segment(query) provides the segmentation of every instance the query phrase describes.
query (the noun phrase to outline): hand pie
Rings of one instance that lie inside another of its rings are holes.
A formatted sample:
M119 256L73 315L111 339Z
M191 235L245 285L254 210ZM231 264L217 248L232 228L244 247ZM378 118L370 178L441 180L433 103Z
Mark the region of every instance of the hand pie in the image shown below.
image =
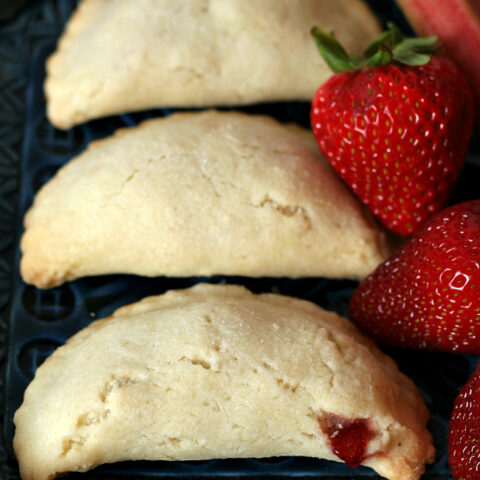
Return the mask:
M360 53L380 32L376 19L361 0L84 0L69 22L54 54L48 61L46 82L47 110L50 121L60 128L67 128L90 119L108 115L158 107L236 105L281 100L310 100L318 86L332 74L319 55L310 36L310 27L317 25L334 32L348 50Z
M269 118L211 111L193 114L181 114L145 122L137 127L122 130L106 140L94 142L85 152L62 168L53 179L41 189L25 219L25 232L21 242L22 253L21 272L25 281L43 289L83 276L113 273L128 273L146 276L201 276L205 275L362 277L372 271L389 253L383 232L349 192L321 157L312 135L298 127L282 125Z
M46 480L68 471L86 471L100 464L133 459L160 460L198 460L203 459L300 455L340 461L332 449L340 449L346 437L363 447L347 452L349 463L368 465L390 480L415 480L420 478L426 462L433 461L434 449L426 424L428 412L413 383L399 372L393 360L383 354L348 321L308 302L272 294L254 295L242 287L204 284L187 290L169 292L120 309L109 318L95 322L74 336L39 367L14 418L16 427L14 447L23 480Z

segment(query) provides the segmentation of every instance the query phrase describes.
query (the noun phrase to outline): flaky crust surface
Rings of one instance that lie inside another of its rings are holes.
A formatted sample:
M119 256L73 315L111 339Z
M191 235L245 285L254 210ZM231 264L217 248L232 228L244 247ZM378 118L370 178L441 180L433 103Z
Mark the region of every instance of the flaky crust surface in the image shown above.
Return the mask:
M279 100L310 100L318 87L331 73L316 50L309 33L312 26L317 25L334 32L348 49L358 53L379 33L379 26L373 15L360 0L134 0L83 0L69 22L55 52L48 61L45 87L49 120L58 127L67 128L92 118L155 107L236 105Z
M120 309L112 317L95 322L74 336L39 368L14 419L16 427L14 445L23 480L45 480L67 471L85 471L99 464L131 459L170 460L297 455L320 457L338 461L320 427L322 416L331 413L347 417L368 419L376 433L367 448L368 459L364 463L391 480L417 480L434 453L431 437L425 427L428 412L412 382L399 372L394 362L358 332L351 323L308 302L272 294L254 295L242 287L221 285L200 285L191 289L166 293Z
M113 137L92 143L86 151L66 165L40 191L25 218L25 232L21 241L21 272L25 281L41 288L48 288L82 276L112 273L131 273L146 276L196 276L217 274L255 276L314 276L360 278L371 272L390 252L384 233L369 214L349 192L321 156L311 133L294 126L285 126L267 117L210 111L196 114L185 113L145 122L137 127L118 131Z

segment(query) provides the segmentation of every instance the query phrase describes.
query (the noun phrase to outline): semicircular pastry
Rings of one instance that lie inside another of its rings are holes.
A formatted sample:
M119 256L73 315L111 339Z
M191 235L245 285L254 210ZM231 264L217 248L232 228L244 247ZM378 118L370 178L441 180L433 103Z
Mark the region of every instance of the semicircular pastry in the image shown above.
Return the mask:
M242 287L202 284L187 290L172 291L122 308L110 317L93 323L75 335L39 367L14 418L16 427L14 446L23 479L46 480L68 471L86 471L100 464L128 460L188 460L295 455L324 458L339 461L342 455L350 465L365 464L391 480L418 480L424 470L424 463L433 461L434 451L431 436L425 428L429 413L413 383L398 370L394 362L358 332L350 322L311 303L274 294L254 295Z
M380 33L378 21L361 0L157 0L84 0L69 21L56 51L48 60L45 87L48 117L52 123L60 128L67 128L93 118L156 107L181 107L234 105L283 100L311 100L318 86L330 76L331 72L319 55L310 36L310 30L315 24L335 33L347 49L358 54Z
M48 288L82 276L116 273L128 273L146 276L198 276L219 274L223 275L358 278L365 276L387 257L390 251L384 232L336 176L319 152L312 134L298 127L283 125L267 117L208 111L194 114L186 113L148 121L134 128L122 129L110 138L92 143L87 150L63 167L40 191L25 218L25 232L21 241L21 272L25 281L41 288Z

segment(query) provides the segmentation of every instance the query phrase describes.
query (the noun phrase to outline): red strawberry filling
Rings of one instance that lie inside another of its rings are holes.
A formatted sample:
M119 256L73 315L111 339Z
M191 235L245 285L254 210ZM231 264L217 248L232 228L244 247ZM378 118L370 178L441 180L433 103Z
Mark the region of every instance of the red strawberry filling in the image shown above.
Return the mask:
M346 463L350 468L356 468L368 457L367 453L368 445L371 439L375 437L376 433L372 426L370 419L360 418L353 419L326 412L319 420L320 427L323 433L328 437L330 445L334 454Z

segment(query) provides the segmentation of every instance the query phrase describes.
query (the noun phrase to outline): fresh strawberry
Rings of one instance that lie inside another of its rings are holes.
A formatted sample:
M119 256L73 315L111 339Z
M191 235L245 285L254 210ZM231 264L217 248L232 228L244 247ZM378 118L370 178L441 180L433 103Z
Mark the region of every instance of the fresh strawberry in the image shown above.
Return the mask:
M472 92L464 76L451 61L424 53L431 51L436 38L405 39L394 25L366 50L366 60L353 61L333 37L314 27L311 32L325 60L336 73L318 89L312 103L311 120L313 131L321 151L340 176L360 199L386 227L401 235L408 235L418 230L428 217L445 205L462 168L473 126L474 112Z
M413 237L392 257L382 264L355 289L349 305L351 319L366 333L382 344L411 348L480 354L480 199L455 205L433 215L421 230Z
M450 420L448 442L449 458L449 462L452 474L456 480L480 480L480 365L476 370L461 390L455 401Z

